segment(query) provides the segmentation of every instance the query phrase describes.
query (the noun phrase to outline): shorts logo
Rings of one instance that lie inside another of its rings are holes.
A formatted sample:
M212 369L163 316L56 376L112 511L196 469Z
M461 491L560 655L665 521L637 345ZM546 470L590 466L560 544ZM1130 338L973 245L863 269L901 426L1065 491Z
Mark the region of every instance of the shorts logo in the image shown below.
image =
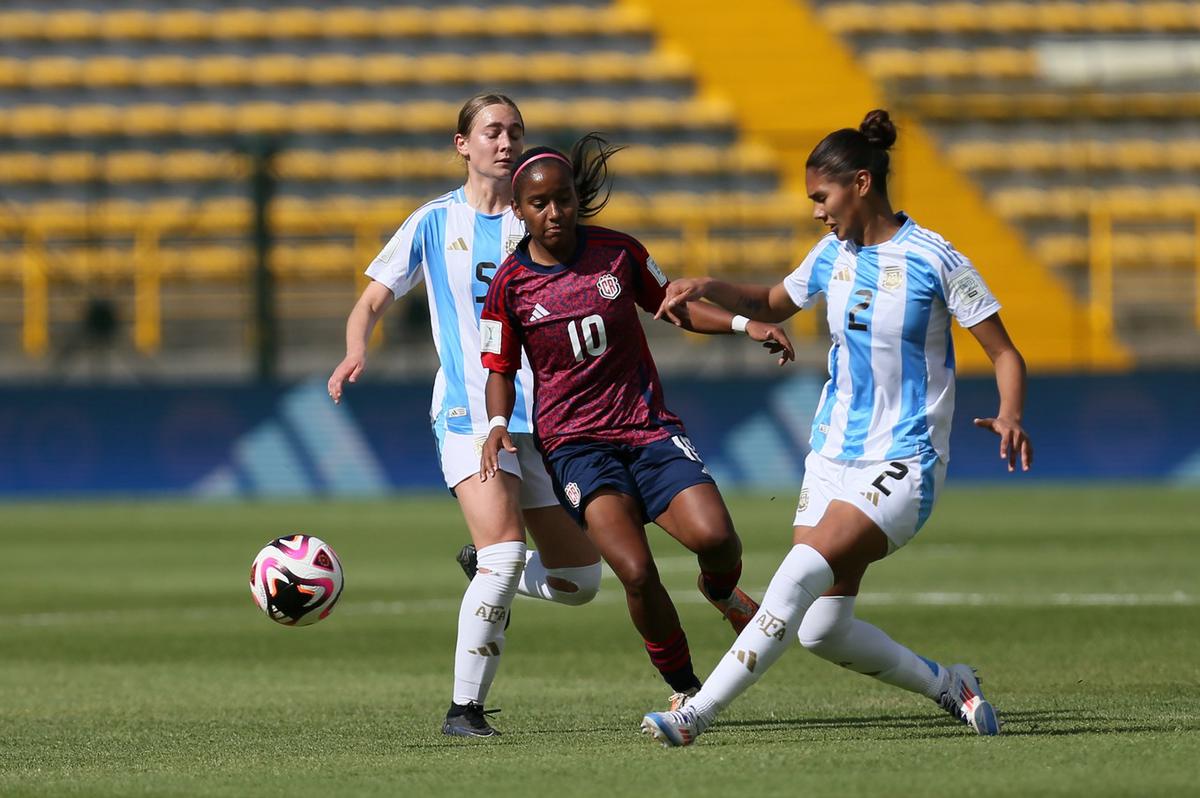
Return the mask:
M903 272L897 264L896 266L886 266L881 282L881 287L886 290L894 290L900 287L903 281Z
M476 457L481 457L484 446L486 442L486 436L476 436L474 439L474 447Z
M621 284L613 274L605 274L600 277L597 282L597 286L600 294L603 298L611 300L616 298L621 292Z
M564 491L567 498L573 507L578 508L581 500L581 493L577 483L571 482L566 485Z
M447 412L447 418L456 418L465 417L467 414L467 408L463 407L452 407Z
M766 637L772 637L780 641L784 640L786 632L786 622L782 619L761 608L758 614L753 621Z
M799 499L797 509L798 512L802 512L808 509L809 503L809 492L807 488L802 488L799 495Z

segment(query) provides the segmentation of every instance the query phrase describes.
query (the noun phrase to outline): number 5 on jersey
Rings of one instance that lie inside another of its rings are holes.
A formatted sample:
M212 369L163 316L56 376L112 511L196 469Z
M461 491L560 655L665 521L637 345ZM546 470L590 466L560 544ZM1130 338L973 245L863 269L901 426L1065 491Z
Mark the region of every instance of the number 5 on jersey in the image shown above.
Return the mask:
M592 315L584 318L580 321L572 320L568 322L567 329L575 357L576 362L582 362L587 355L598 356L607 350L607 338L603 318L599 315Z

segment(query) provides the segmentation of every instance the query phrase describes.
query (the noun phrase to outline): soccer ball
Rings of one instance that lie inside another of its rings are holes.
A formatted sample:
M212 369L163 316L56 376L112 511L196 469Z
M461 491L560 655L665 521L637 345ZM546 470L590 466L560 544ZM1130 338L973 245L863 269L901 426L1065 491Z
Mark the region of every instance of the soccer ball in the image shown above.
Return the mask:
M339 598L343 587L343 574L340 562L330 546L317 537L298 534L275 539L260 551L252 564L249 585L254 601L267 616L278 623L289 626L303 626L313 624L329 615Z

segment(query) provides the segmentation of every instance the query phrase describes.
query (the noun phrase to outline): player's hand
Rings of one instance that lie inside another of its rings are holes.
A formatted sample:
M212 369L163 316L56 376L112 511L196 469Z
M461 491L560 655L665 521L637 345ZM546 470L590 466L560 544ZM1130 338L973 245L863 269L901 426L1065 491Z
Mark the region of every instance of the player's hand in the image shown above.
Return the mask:
M329 396L336 404L340 403L343 391L343 386L346 382L355 383L365 367L365 356L357 355L347 355L343 360L334 370L327 384Z
M501 448L511 453L516 453L517 449L507 428L498 425L492 429L484 443L481 455L480 481L484 482L490 477L494 477L498 470L498 455Z
M686 302L697 301L703 298L711 278L703 277L701 278L683 278L673 281L667 285L664 299L655 315L656 320L665 318L677 326L683 326L686 318Z
M1008 472L1014 472L1019 455L1022 471L1028 471L1033 464L1033 449L1031 441L1019 422L1014 420L996 417L998 418L975 418L973 423L978 427L989 430L1000 436L1000 458L1008 461Z
M781 354L778 362L781 367L789 361L795 361L795 354L794 347L784 330L777 325L751 320L746 325L746 334L753 340L762 342L764 347L772 354Z

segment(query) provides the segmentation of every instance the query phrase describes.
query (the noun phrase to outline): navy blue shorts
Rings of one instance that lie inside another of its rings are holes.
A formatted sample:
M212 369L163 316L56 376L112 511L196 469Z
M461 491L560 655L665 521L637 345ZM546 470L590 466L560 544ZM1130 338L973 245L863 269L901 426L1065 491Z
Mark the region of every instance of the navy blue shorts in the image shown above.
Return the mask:
M715 484L689 439L681 434L641 446L593 441L565 444L552 451L547 457L555 482L555 490L562 505L581 526L587 501L600 489L609 488L632 497L641 505L644 524L650 522L665 512L673 498L686 488L699 484Z

